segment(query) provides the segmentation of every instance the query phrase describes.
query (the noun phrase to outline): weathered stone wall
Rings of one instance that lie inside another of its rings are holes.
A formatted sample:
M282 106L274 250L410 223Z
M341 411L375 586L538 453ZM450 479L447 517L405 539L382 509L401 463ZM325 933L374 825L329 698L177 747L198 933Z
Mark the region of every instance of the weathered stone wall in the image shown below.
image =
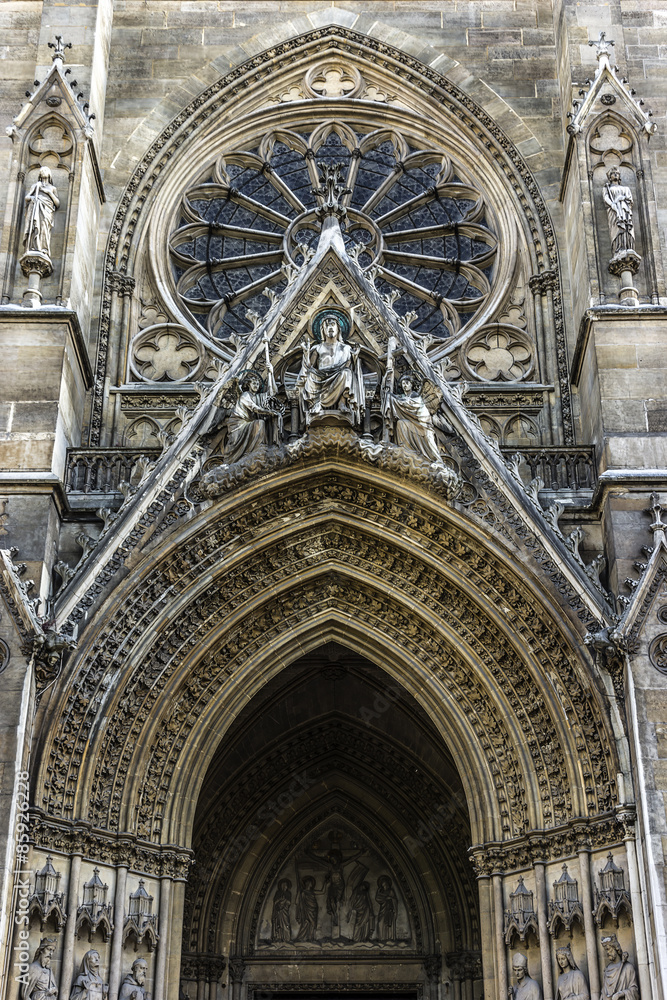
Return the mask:
M395 47L450 79L502 128L529 167L552 218L560 256L563 314L570 362L575 362L574 406L578 444L595 446L601 483L589 507L575 495L567 497L592 529L588 540L603 537L609 569L603 581L617 594L631 596L623 580L635 577L642 546L651 542L646 511L651 490L667 494L667 302L663 280L667 215L667 9L647 0L614 0L607 4L528 0L365 0L114 0L78 3L49 0L11 0L1 6L0 127L8 127L37 80L43 80L52 63L48 44L57 33L73 44L66 62L95 118L94 134L77 165L75 206L64 240L62 266L67 288L60 315L43 310L21 315L22 278L0 310L0 342L4 366L0 379L0 468L10 496L1 543L17 546L44 599L49 594L53 561L71 553L73 528L94 520L94 501L77 511L68 508L63 488L67 449L86 443L87 422L85 396L90 380L85 352L95 367L104 257L114 215L132 174L162 130L205 88L254 55L316 28L334 23ZM614 59L653 115L657 133L636 143L647 185L646 210L653 226L641 235L645 269L651 261L657 284L651 311L646 299L623 315L603 260L605 303L601 303L592 222L605 217L590 191L583 137L571 141L566 131L572 99L596 70L595 51L587 44L602 31L615 40ZM651 661L646 639L626 662L627 728L631 741L632 774L639 801L638 839L641 874L632 891L644 893L654 951L642 961L657 987L659 965L667 967L665 952L666 750L667 680ZM19 725L30 696L24 668L14 664L7 676L10 696L0 705L1 767L6 775L25 759L28 743ZM9 137L0 139L0 217L12 222L11 198L23 196ZM112 355L122 371L127 300L115 304L110 330ZM173 949L151 980L177 991L180 938L176 929ZM183 884L176 883L171 901L156 880L150 887L161 907L164 925L182 906ZM56 972L81 959L85 947L72 939L68 960L59 944ZM492 896L484 885L482 907L486 927L492 922ZM486 973L503 959L484 941ZM5 804L13 788L0 784L2 816L12 818ZM101 443L116 446L110 421L102 430ZM499 884L506 901L515 882L513 874ZM591 864L595 879L605 853L600 847ZM649 640L659 634L659 626L649 614ZM114 893L117 884L111 863L105 876ZM10 858L5 830L0 832L0 849ZM554 862L547 875L548 890L560 867ZM547 326L545 337L553 356L554 330ZM96 160L102 175L104 203L97 185ZM629 927L622 927L623 944L632 942ZM540 974L533 951L529 970ZM267 102L277 102L278 92L267 92ZM8 252L10 234L6 229L2 247ZM561 427L554 427L554 444L559 444ZM391 102L381 113L391 121ZM629 855L617 853L627 869ZM12 655L21 655L15 638ZM65 230L64 211L57 222Z

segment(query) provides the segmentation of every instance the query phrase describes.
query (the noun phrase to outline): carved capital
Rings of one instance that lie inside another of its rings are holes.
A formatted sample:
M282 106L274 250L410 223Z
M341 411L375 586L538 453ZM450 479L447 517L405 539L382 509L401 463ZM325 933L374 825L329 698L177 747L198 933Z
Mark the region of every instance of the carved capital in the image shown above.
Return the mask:
M53 266L50 258L45 254L31 251L26 253L21 257L19 262L23 272L27 277L31 274L37 274L42 278L48 277L53 272Z
M620 252L615 255L609 263L608 268L609 272L618 277L622 276L624 272L637 273L642 260L641 256L633 250L628 249Z
M108 283L111 290L116 292L122 297L130 296L133 292L136 285L135 279L129 275L116 271L110 271L107 276Z
M529 286L534 295L541 294L546 294L549 289L553 290L557 285L557 273L553 270L548 270L532 276L529 280Z

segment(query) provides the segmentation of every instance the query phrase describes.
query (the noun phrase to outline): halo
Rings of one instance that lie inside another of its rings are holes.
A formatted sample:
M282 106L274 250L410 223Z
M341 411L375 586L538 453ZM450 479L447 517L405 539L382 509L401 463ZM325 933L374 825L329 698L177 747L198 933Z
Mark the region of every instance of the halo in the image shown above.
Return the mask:
M255 377L259 379L260 383L260 392L263 392L265 388L265 381L261 374L256 369L249 369L241 371L237 377L239 385L243 391L245 391L245 387L251 377Z
M334 308L325 308L316 314L312 322L312 330L314 338L318 342L322 340L321 330L321 326L325 319L333 317L338 321L343 339L349 335L351 326L349 317L341 310Z
M413 384L413 390L419 392L423 386L424 378L419 372L413 369L405 369L398 374L398 383L400 384L404 378L410 378Z

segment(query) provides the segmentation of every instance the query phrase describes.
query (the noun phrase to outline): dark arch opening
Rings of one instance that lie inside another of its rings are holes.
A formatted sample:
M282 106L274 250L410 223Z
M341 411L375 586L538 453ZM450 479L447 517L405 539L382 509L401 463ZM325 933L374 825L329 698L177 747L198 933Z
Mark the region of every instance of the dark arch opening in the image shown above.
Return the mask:
M183 934L182 980L189 996L199 995L215 973L216 957L230 954L231 979L240 971L247 997L272 983L312 984L318 993L342 979L365 984L373 992L400 983L414 996L427 992L436 965L447 979L453 969L466 971L469 995L481 986L480 904L468 853L472 836L463 787L453 757L425 712L400 684L364 657L333 641L295 660L261 690L232 723L212 760L198 798L192 841L195 863L187 888Z

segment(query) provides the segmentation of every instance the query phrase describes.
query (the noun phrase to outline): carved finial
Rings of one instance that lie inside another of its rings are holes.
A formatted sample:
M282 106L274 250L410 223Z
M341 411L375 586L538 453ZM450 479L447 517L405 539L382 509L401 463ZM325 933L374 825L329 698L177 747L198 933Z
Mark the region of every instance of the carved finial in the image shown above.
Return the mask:
M351 193L351 189L344 186L343 172L344 164L339 162L330 164L325 162L321 162L317 164L320 174L320 186L313 189L313 193L320 199L320 203L316 211L317 217L322 220L328 217L332 216L338 219L339 223L344 224L347 217L347 209L342 203L342 198L346 195Z
M601 29L598 40L589 40L588 45L596 48L596 57L599 64L604 65L603 60L609 65L609 58L611 54L611 47L615 46L614 40L607 40L605 31Z
M55 43L49 42L47 46L55 51L52 57L53 62L58 61L62 64L65 59L65 50L73 48L71 43L63 43L63 39L61 35L56 35L55 38L56 39Z
M650 497L650 506L649 510L652 514L653 518L653 522L650 527L654 534L654 547L658 546L661 541L665 542L665 524L661 519L661 515L665 509L661 504L657 493L652 493Z

